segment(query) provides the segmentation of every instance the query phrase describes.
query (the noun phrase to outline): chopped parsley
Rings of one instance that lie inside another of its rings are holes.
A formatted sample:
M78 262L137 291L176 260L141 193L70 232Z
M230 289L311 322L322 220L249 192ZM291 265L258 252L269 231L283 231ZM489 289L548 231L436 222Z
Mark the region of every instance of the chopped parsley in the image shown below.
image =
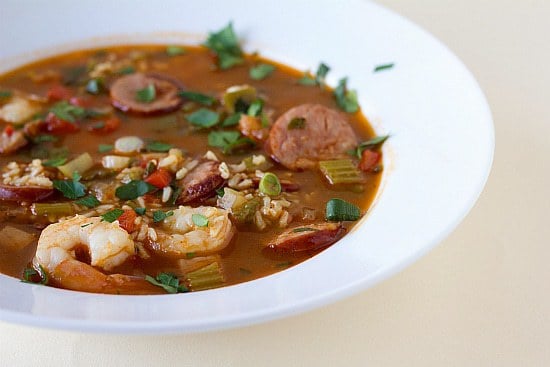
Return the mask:
M87 113L85 109L71 104L66 101L60 101L50 108L50 112L51 112L59 119L73 123L80 119L85 118Z
M185 54L186 50L182 47L173 45L170 45L166 47L166 54L171 57L177 56L180 55Z
M99 144L98 147L98 152L103 153L109 152L113 150L114 148L114 146L113 145L105 144Z
M255 117L260 115L262 111L264 105L264 101L261 99L257 99L251 103L247 110L247 114L250 116L254 116Z
M63 165L67 162L67 158L65 157L60 157L57 157L46 160L42 162L42 165L48 167L57 167Z
M172 216L175 213L172 211L165 212L161 210L157 210L153 212L153 220L155 223L160 222L164 220L168 217Z
M146 150L152 152L167 152L174 147L173 146L173 145L156 141L155 141L148 143L146 146Z
M333 93L337 103L340 108L344 111L350 113L354 113L358 111L359 107L357 98L357 94L355 90L349 90L347 87L347 78L341 78L336 88Z
M133 200L150 192L156 189L154 186L144 181L138 180L133 180L128 183L118 187L115 191L115 196L122 200Z
M211 146L221 148L224 154L229 154L236 150L249 146L255 146L254 141L246 137L241 137L240 133L236 131L211 131L208 136L208 144Z
M54 142L58 141L58 138L56 136L48 134L42 134L34 137L33 140L34 143L37 144L45 142Z
M348 154L356 157L360 159L362 156L363 151L367 149L372 149L380 147L389 137L389 135L386 135L382 136L378 136L368 140L361 143L354 149L347 152Z
M152 284L160 287L164 289L168 293L174 294L177 293L183 293L188 292L187 288L184 284L180 284L180 281L178 277L172 274L168 273L159 273L156 278L146 275L145 279Z
M80 199L75 202L76 204L84 206L89 208L93 208L96 207L102 203L93 195L89 195Z
M13 93L11 91L5 90L0 90L0 99L3 98L8 98L12 97Z
M202 105L211 106L217 101L216 98L201 93L188 91L180 91L178 94L179 96L188 100L202 104Z
M225 118L221 124L221 126L226 127L234 126L238 124L242 115L242 113L241 112L237 112Z
M141 216L145 214L146 210L146 208L144 207L136 207L138 208L134 208L135 213Z
M298 80L298 83L307 86L324 85L326 76L330 70L329 66L323 63L320 63L316 72L315 76L312 76L311 73L307 72L304 73L303 77Z
M373 72L377 72L390 69L394 67L395 64L393 63L386 63L388 64L383 64L379 65L374 68Z
M275 66L270 64L261 63L249 69L249 76L254 80L261 80L267 77L272 74L275 70L276 68Z
M194 213L196 214L192 214L192 220L195 225L199 227L207 227L209 223L209 221L207 217L201 214Z
M135 97L136 101L143 103L150 103L154 101L156 97L156 90L154 85L153 84L149 84L148 86L142 89L136 91L136 93Z
M295 129L304 129L305 127L306 119L302 117L295 117L288 123L287 128L288 129L290 130Z
M116 208L100 216L102 219L102 221L112 223L118 219L124 212L124 210L117 208Z
M72 180L53 180L53 187L62 193L64 197L71 199L77 199L85 195L85 186L81 183L79 181L81 177L78 173L74 171Z
M220 118L219 114L213 111L203 108L202 108L192 113L187 115L186 118L190 123L201 128L207 128L212 127L219 123Z
M204 45L207 47L217 55L217 62L219 67L223 70L229 69L233 67L244 63L244 56L237 37L234 31L231 21L228 25L219 31L210 33Z

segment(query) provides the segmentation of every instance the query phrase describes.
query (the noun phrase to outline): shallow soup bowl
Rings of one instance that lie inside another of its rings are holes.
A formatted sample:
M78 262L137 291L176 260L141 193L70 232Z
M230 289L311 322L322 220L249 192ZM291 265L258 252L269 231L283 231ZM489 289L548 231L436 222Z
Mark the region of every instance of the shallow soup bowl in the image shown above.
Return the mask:
M336 2L326 0L295 2L283 0L259 4L251 1L214 2L165 0L161 3L125 1L57 1L53 3L8 0L2 4L0 18L0 74L35 59L77 49L131 43L200 44L208 33L232 21L246 52L260 51L261 55L303 70L314 69L321 60L332 67L326 83L334 86L341 77L348 76L351 88L357 89L362 110L379 135L391 134L384 148L384 168L381 186L374 203L358 225L342 239L318 255L296 266L267 277L223 288L193 293L157 296L119 296L83 293L23 283L16 279L0 274L0 319L36 326L96 332L132 332L147 333L190 332L235 327L274 319L312 309L366 289L399 271L430 250L455 228L471 208L482 190L490 170L494 146L494 132L489 108L483 94L469 71L445 46L414 24L371 2L355 0ZM394 67L374 72L376 66L389 63Z

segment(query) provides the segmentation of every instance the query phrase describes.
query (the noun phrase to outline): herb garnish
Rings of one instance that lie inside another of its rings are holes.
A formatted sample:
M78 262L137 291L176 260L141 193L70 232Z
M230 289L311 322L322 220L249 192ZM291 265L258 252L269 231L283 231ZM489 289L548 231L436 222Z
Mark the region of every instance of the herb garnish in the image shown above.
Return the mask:
M138 208L134 208L135 213L141 216L145 214L146 210L146 208L144 207L136 207Z
M32 268L34 267L26 268L24 269L23 274L23 278L22 282L36 284L40 284L44 285L48 283L49 278L47 273L43 267L42 265L38 265L38 269ZM37 281L35 281L35 280L37 276L41 279Z
M359 109L357 98L357 94L355 90L349 90L347 87L347 78L341 78L333 94L339 107L346 112L351 113L357 112Z
M99 144L98 147L98 152L103 153L109 152L113 150L114 148L114 146L113 145L103 144Z
M287 125L287 129L291 130L294 129L304 129L305 127L306 119L302 117L296 117L292 119L291 120Z
M247 110L247 114L250 116L254 116L255 117L260 115L262 111L264 105L264 101L261 99L257 99L251 103Z
M60 101L50 108L50 112L51 112L57 117L62 120L67 121L73 123L77 120L86 117L86 111L85 109L71 104L66 101Z
M211 106L217 101L216 98L201 93L188 91L180 91L178 94L180 97L202 104L202 105Z
M309 86L320 85L324 85L326 76L330 70L329 66L323 63L320 63L316 72L315 76L312 76L311 73L307 72L304 73L303 77L298 80L298 84Z
M209 221L207 217L201 214L194 213L196 214L192 214L192 220L195 225L199 227L207 227L209 223Z
M102 203L93 195L88 195L76 201L75 203L79 205L85 206L89 208L93 208L96 207Z
M186 114L186 119L192 124L201 128L207 128L212 127L218 124L220 118L219 114L210 110L202 108L192 113L187 115Z
M58 140L58 138L56 136L48 134L40 134L42 135L38 135L33 138L33 142L36 144L46 142L57 142Z
M386 135L382 136L378 136L368 140L361 143L354 149L347 152L348 154L356 157L360 159L364 150L376 148L382 145L390 136L389 135Z
M221 126L226 127L234 126L238 124L242 115L242 113L241 112L237 112L225 118L221 124Z
M173 145L156 141L155 141L148 143L146 146L146 150L152 152L167 152L174 147L173 146Z
M255 146L255 142L249 138L245 137L241 137L240 133L236 131L211 131L208 136L208 144L211 146L221 148L224 154L229 154L238 149L248 146Z
M53 187L62 193L64 197L71 199L76 199L85 196L85 186L81 183L79 181L81 177L78 173L74 171L72 180L53 180Z
M56 158L49 159L42 162L42 165L48 167L57 167L63 165L67 162L67 158L65 157L54 157Z
M390 69L394 67L395 64L393 63L389 63L385 64L379 65L374 68L373 72L377 72Z
M187 288L184 284L180 284L180 281L178 277L172 274L168 273L159 273L156 278L146 275L145 279L152 284L156 286L162 287L167 293L175 294L176 293L183 293L188 292Z
M274 72L276 68L275 66L270 64L261 63L249 69L249 76L254 80L261 80L267 77Z
M153 221L156 223L164 220L168 217L172 216L175 213L172 211L163 212L162 210L157 210L153 212Z
M0 98L8 98L12 97L13 93L11 91L5 90L0 90Z
M231 21L226 27L217 32L210 33L209 36L204 45L214 52L217 56L218 65L221 69L225 70L244 63L243 53L240 47L238 39L234 31Z
M131 66L127 66L120 69L115 73L121 75L126 75L135 73L135 68Z
M119 199L124 200L132 200L144 195L156 189L154 186L144 181L138 180L133 180L119 187L115 190L115 194Z
M135 97L136 101L143 103L150 103L154 101L156 97L156 90L154 85L153 84L149 84L148 86L142 89L136 91L136 93Z
M185 54L186 50L182 47L173 45L170 45L166 47L166 54L171 57L180 55Z
M106 221L107 222L112 223L118 219L124 212L124 210L117 208L116 208L100 216L102 219L102 221Z

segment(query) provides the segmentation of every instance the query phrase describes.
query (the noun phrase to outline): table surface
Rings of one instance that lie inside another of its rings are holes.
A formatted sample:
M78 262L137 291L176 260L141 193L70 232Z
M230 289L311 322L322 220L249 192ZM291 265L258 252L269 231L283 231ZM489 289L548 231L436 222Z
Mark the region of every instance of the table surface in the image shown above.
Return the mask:
M45 330L0 323L0 366L56 365L187 365L214 366L227 365L250 366L362 366L366 364L385 366L544 366L550 361L550 268L547 264L550 253L550 224L547 217L550 206L550 120L548 111L549 95L542 92L550 83L550 49L548 45L550 2L545 0L514 1L438 0L381 0L382 4L413 20L434 34L451 48L473 72L486 94L492 109L496 128L496 151L493 169L486 188L475 207L455 232L433 251L403 272L367 291L345 300L299 316L241 329L182 336L123 336L93 335Z

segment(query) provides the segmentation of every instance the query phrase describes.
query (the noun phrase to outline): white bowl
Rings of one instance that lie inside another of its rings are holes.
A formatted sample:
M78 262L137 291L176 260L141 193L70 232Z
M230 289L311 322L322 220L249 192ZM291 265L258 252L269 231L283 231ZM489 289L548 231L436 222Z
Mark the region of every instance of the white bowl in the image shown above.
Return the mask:
M492 162L494 135L490 112L484 96L470 73L446 47L414 24L372 3L356 0L337 2L328 0L295 2L288 0L265 2L234 0L230 2L165 0L161 2L109 1L104 0L43 2L36 1L8 1L3 3L0 18L0 73L37 58L68 50L124 42L196 43L203 40L207 31L219 29L232 19L248 51L260 50L263 55L302 69L314 69L320 60L332 67L328 81L332 85L342 76L349 76L352 88L357 88L363 110L379 134L391 133L392 137L385 146L385 168L382 187L375 204L354 231L319 255L297 266L265 278L225 288L186 294L158 296L114 296L81 293L22 283L14 278L0 275L0 318L8 321L46 327L101 332L186 332L239 326L290 315L329 303L365 289L404 268L429 250L455 228L472 206L483 188ZM395 61L394 69L372 73L375 65Z

